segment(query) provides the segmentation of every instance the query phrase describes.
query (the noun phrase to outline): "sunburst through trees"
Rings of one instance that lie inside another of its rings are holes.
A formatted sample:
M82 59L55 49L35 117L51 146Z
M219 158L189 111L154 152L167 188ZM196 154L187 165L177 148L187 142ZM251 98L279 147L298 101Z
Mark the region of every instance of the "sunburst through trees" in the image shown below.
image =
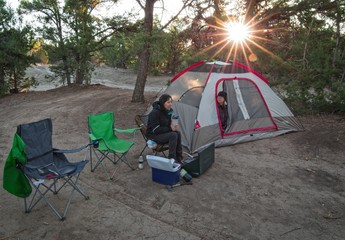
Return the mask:
M258 49L273 57L278 58L273 53L263 46L262 41L272 41L264 36L267 35L268 31L267 29L260 29L259 25L258 23L254 23L254 19L246 23L240 20L234 20L228 19L225 21L219 20L221 19L216 19L215 24L207 24L207 27L214 29L212 36L213 40L211 44L201 52L212 52L212 58L218 58L222 55L223 60L227 62L230 61L244 60L247 64L252 63L258 60L258 56L254 53Z

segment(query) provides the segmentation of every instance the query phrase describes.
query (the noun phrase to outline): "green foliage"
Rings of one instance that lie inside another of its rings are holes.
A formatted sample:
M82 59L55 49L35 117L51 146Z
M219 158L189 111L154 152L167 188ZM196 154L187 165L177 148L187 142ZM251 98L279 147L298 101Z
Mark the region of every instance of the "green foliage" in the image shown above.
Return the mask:
M32 0L34 1L21 1L20 10L23 14L34 14L37 19L41 24L36 30L49 44L44 44L43 47L44 52L37 53L37 57L46 60L44 53L48 53L49 61L55 65L52 69L62 82L68 85L73 81L78 84L86 84L90 83L93 66L92 61L99 61L94 59L99 51L109 46L104 45L105 41L116 32L123 32L130 24L125 17L119 16L115 16L110 19L97 17L93 11L103 2L91 0L82 1L78 0L52 1Z
M109 46L101 51L101 55L105 62L107 64L114 67L125 68L131 68L137 71L139 62L138 61L140 52L146 42L150 41L150 51L149 74L156 75L167 72L176 73L182 61L182 57L186 52L186 47L183 39L181 39L180 34L176 25L170 28L168 32L160 30L159 23L155 20L152 35L148 36L140 27L135 33L122 33L116 34L105 44ZM136 24L140 25L142 21L140 21Z
M103 48L100 52L102 58L107 65L114 67L127 69L128 67L133 65L136 61L135 54L136 56L134 41L134 34L129 34L119 33L115 35L108 41L105 43L110 47Z
M337 87L335 88L336 92L332 92L326 89L317 91L313 91L312 89L308 89L302 88L298 85L291 85L287 88L288 94L286 98L284 99L289 106L297 113L302 114L313 114L322 112L325 113L345 113L345 83L336 83Z
M9 86L7 81L5 82L4 83L0 85L0 97L5 95L8 94L9 90Z
M285 74L281 76L287 86L286 90L288 95L288 101L293 105L295 110L300 113L334 112L345 111L341 109L343 105L340 100L342 98L337 98L338 91L342 89L336 82L341 78L341 72L339 68L335 68L332 64L334 47L333 35L331 31L327 30L316 30L312 31L307 35L303 30L300 32L295 32L295 36L294 43L286 54L290 57L286 62L292 67ZM273 72L280 74L280 68ZM340 64L340 66L345 67L345 64ZM319 39L315 42L313 39Z
M21 29L13 27L20 21L15 16L13 11L11 9L7 8L4 1L0 0L0 21L1 23L0 28L0 95L7 94L9 89L13 89L13 92L18 92L22 88L26 86L30 82L25 82L24 75L25 77L25 70L33 61L33 57L28 54L33 46L33 33L30 27L26 26Z

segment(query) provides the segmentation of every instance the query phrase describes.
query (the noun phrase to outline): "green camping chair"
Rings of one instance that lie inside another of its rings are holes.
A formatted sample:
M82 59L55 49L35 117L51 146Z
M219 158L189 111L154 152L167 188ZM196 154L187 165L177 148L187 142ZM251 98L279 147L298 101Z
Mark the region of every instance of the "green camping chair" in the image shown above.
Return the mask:
M124 162L125 164L133 170L135 169L128 161L126 158L126 154L134 144L134 133L140 128L134 128L122 130L123 129L114 128L114 115L111 111L98 114L89 114L88 119L89 137L93 147L90 147L90 158L91 172L94 172L100 164L104 167L103 160L107 159L117 166L114 171L110 177L112 180L117 170L120 161ZM133 134L133 141L125 140L118 138L115 132L129 134ZM94 153L97 159L95 165L93 165L92 152Z

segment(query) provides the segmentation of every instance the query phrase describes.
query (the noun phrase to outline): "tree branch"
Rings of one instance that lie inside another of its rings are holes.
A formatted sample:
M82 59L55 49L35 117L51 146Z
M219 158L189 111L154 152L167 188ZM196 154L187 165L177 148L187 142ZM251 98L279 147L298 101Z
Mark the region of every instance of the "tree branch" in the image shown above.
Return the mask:
M136 1L144 11L145 7L141 2L140 0L136 0Z
M186 7L190 6L195 0L187 0L183 5L176 15L175 15L164 25L158 30L161 31L168 27L175 19L176 21L176 19Z

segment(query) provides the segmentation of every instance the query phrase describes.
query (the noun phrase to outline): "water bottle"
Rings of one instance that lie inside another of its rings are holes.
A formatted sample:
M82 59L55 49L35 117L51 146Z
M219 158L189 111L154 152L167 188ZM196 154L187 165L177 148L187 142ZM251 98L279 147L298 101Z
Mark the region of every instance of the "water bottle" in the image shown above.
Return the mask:
M138 162L139 162L138 167L139 169L143 169L143 165L144 159L143 161L143 156L140 156Z
M184 180L186 182L190 182L192 180L192 176L189 174L188 173L186 170L182 169L181 168L180 175Z
M171 117L172 123L172 125L178 125L178 121L179 117L177 114L173 114Z

